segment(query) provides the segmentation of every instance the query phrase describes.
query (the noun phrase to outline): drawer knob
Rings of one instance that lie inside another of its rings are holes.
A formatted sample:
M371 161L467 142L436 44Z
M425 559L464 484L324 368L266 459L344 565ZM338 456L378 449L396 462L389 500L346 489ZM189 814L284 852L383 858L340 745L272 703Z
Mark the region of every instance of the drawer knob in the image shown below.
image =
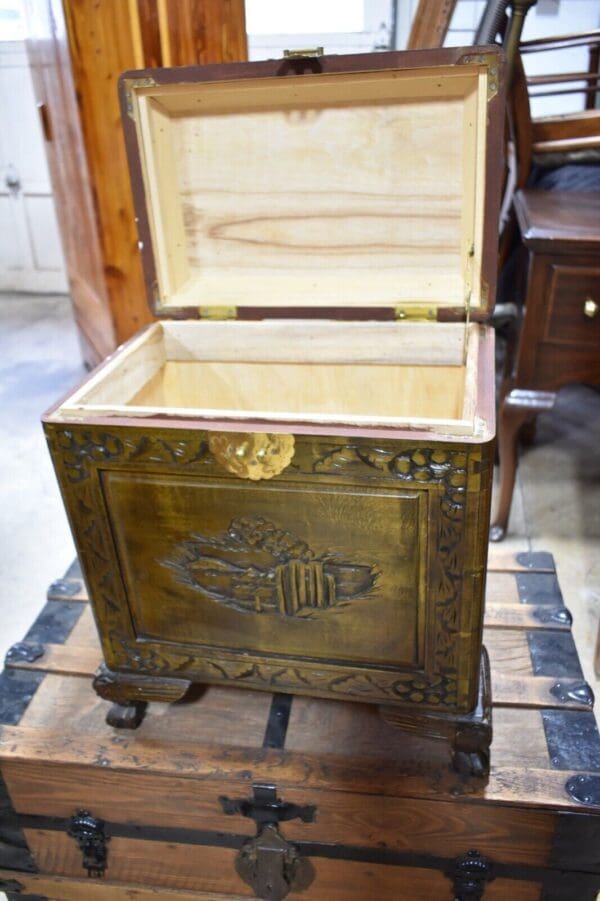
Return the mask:
M600 309L600 305L596 302L590 297L585 299L584 308L584 314L588 319L593 319L597 316Z

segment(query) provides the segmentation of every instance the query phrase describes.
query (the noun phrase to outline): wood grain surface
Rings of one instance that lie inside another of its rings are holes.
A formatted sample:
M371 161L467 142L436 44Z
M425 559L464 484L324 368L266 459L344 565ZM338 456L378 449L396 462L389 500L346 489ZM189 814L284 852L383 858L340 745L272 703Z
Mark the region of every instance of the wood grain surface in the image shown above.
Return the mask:
M117 81L123 70L153 66L202 64L245 59L247 55L243 0L200 2L189 0L66 0L62 3L29 1L28 6L28 51L32 66L36 97L46 110L52 131L46 147L76 319L83 340L85 360L94 365L152 318L145 298L117 92Z
M488 584L496 597L486 635L492 652L495 702L491 776L486 786L465 782L450 771L447 747L390 728L370 706L294 697L282 749L264 747L271 708L270 695L212 686L176 705L152 704L137 733L117 733L105 724L107 705L91 689L89 675L62 675L59 651L89 654L96 644L91 609L86 604L67 634L59 635L32 664L16 660L10 667L38 667L45 661L45 674L17 725L0 728L0 765L14 808L20 815L69 818L76 809L88 808L111 823L174 828L251 837L255 830L251 820L223 815L218 797L247 798L254 783L276 783L278 794L290 803L317 805L318 816L311 824L292 819L281 827L288 840L417 855L435 854L449 861L474 846L502 867L524 868L507 880L505 868L485 890L490 899L538 899L542 870L553 862L559 832L567 820L593 824L592 809L572 801L564 790L569 775L567 745L551 752L545 717L553 711L563 717L564 728L580 729L580 716L592 716L583 698L561 701L554 692L557 677L535 675L526 635L534 634L525 622L508 629L501 614L503 586L509 611L518 605L509 580L527 587L525 608L535 607L535 598L546 591L546 609L561 608L560 594L547 594L554 578L549 555L524 555L508 564L513 572L490 572ZM117 898L117 886L143 900L146 885L177 901L188 893L227 898L253 897L234 872L235 848L138 838L112 836L106 884L92 885L90 901ZM315 882L298 898L418 898L445 897L450 885L440 870L315 857ZM58 901L74 901L82 875L80 851L66 835L29 820L25 835L44 876L23 875L23 884L43 890ZM537 633L566 635L550 623ZM57 610L74 604L67 600L50 602ZM76 572L65 581L76 588Z
M487 74L479 64L441 67L423 58L421 68L404 69L410 55L397 54L389 62L390 70L352 72L356 58L345 57L348 70L325 79L319 75L265 78L264 64L244 68L232 91L226 68L213 72L214 82L185 69L173 83L152 85L129 78L123 82L125 119L146 265L155 265L161 313L197 306L302 307L337 306L358 308L417 303L461 309L467 296L474 311L488 304L482 284L483 207L494 187L485 185L487 153ZM437 145L446 148L443 155L431 153ZM160 78L160 72L152 71L152 82Z
M80 113L66 35L63 4L38 3L28 0L26 5L28 27L27 48L36 99L46 111L50 127L45 132L45 146L73 307L81 341L84 360L89 365L95 365L115 348L116 338L103 265L100 227L96 215L93 177L86 159L85 138L80 125Z

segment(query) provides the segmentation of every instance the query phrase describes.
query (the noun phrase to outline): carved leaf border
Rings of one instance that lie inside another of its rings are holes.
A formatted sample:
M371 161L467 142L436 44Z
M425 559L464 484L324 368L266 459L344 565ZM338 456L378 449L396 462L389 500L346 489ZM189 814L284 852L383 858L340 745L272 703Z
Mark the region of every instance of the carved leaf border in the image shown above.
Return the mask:
M334 445L312 461L312 472L348 475L355 466L367 467L400 482L440 485L439 565L434 630L434 656L437 675L426 680L413 674L366 672L356 675L336 676L302 666L277 667L269 664L224 662L203 655L206 674L214 681L244 681L292 690L320 690L335 694L370 697L383 695L408 701L452 707L457 701L458 644L468 460L467 452L423 447L404 448L396 452L380 447L361 444ZM175 440L168 440L160 434L147 434L137 438L87 428L54 430L54 438L69 491L74 494L80 551L84 568L92 585L94 602L103 621L119 639L121 663L126 666L141 667L150 672L187 671L195 658L187 658L178 662L157 652L122 636L118 588L111 567L113 552L110 538L98 514L98 502L90 478L93 470L101 464L146 463L187 466L212 463L207 441L202 432L192 440L179 434Z

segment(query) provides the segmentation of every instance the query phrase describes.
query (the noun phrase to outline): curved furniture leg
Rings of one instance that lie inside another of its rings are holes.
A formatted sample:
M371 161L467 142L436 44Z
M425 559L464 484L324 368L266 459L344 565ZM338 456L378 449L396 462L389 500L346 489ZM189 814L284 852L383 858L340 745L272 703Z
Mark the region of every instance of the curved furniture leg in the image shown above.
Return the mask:
M184 697L192 683L184 679L111 671L103 663L96 673L93 683L94 690L101 698L114 702L106 717L107 723L116 728L137 728L143 720L148 701L174 702Z
M501 401L498 431L500 470L500 495L495 519L490 531L490 541L499 541L503 539L506 532L511 506L517 467L517 443L520 430L524 424L532 421L540 412L552 409L556 397L556 393L515 389L511 389Z

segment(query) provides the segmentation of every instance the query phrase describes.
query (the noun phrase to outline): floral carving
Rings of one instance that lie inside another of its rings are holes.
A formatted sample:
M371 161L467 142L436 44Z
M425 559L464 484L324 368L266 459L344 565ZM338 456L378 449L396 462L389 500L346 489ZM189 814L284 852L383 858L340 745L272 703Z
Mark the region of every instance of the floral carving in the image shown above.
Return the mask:
M65 429L58 433L58 446L62 454L63 464L70 482L78 482L88 478L91 471L90 467L105 463L128 462L147 462L169 464L189 464L203 460L208 454L208 443L202 439L194 443L183 440L168 441L158 436L146 435L137 440L116 436L107 432L76 431Z
M125 664L135 669L140 669L153 675L177 672L188 668L194 663L194 656L180 657L174 659L160 653L151 645L145 642L138 642L113 632L111 638L113 649L118 648L121 652Z
M206 660L207 664L221 679L226 682L242 682L259 683L270 690L302 691L313 690L341 696L363 697L367 700L384 697L394 701L444 707L451 707L456 704L457 690L456 677L439 675L427 678L415 673L399 674L395 672L386 673L381 671L357 672L341 675L321 670L312 670L304 665L283 667L255 663Z
M403 482L438 484L444 487L443 511L449 513L456 512L464 506L467 481L467 456L464 452L430 448L403 449L399 452L377 447L366 447L358 444L338 447L333 449L314 462L313 467L314 472L335 472L346 473L354 466L362 464L389 475Z

